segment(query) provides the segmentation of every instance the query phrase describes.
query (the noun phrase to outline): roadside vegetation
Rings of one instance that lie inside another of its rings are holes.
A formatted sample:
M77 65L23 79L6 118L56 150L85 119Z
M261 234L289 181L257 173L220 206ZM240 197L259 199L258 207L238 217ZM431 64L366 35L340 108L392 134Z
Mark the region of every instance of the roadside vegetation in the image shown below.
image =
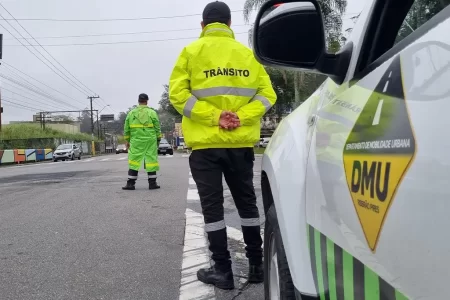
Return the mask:
M38 125L32 124L14 124L10 125L4 125L0 134L0 149L27 148L55 148L55 140L68 140L76 142L91 141L92 139L91 135L83 133L79 133L73 134L48 128L44 130Z

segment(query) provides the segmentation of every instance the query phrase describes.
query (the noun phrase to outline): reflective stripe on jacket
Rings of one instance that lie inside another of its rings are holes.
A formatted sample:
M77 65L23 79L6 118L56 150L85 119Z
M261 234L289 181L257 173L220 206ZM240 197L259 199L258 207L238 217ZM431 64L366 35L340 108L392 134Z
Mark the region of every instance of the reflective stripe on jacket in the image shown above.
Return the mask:
M161 135L159 118L158 117L157 112L145 105L140 105L129 112L125 121L124 130L124 137L126 141L131 142L135 142L139 143L140 141L145 142L149 139L152 139L156 140Z
M176 110L183 115L182 128L186 144L194 150L208 148L231 148L252 147L260 138L260 118L275 104L276 96L269 77L262 65L257 62L251 50L234 39L234 33L228 26L218 23L214 23L205 27L199 39L184 48L175 66L170 79L169 90L170 100ZM241 122L241 127L234 130L224 130L219 127L220 114L224 110L236 112Z

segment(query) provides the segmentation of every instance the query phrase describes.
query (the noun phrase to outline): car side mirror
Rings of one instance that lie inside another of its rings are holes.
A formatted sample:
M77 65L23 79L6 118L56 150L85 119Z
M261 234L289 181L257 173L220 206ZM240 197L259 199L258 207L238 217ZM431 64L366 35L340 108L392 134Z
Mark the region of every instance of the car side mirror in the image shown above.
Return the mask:
M344 81L349 65L353 47L352 43L348 43L341 51L336 54L327 53L326 46L324 25L320 8L317 0L270 0L262 6L256 18L253 35L253 47L256 58L264 65L289 69L310 71L324 74L330 77L339 84Z

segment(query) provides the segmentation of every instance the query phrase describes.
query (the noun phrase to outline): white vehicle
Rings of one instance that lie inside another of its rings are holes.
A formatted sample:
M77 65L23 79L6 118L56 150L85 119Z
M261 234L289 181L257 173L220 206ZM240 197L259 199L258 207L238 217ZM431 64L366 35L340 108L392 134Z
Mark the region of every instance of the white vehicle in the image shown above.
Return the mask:
M450 0L369 0L347 42L338 54L327 53L322 15L316 0L294 1L272 0L263 5L257 17L254 32L254 52L264 65L322 73L329 77L313 95L280 123L264 155L262 165L262 185L264 208L266 217L264 242L266 279L265 286L266 299L376 300L387 299L450 299L447 287L450 267L450 239L446 238L450 224L450 188L450 139L448 133L450 126ZM283 9L283 2L289 2L289 9Z
M53 161L56 162L59 160L65 161L66 160L73 160L76 158L79 160L81 160L82 151L81 150L76 144L63 144L58 146L55 150L53 154Z

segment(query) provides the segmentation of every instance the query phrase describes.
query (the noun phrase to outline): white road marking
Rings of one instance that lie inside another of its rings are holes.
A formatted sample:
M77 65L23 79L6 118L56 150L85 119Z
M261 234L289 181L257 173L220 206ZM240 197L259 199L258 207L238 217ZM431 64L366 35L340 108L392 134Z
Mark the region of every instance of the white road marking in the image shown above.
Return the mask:
M189 179L189 185L195 185L196 184L193 178L191 176Z
M373 123L372 125L375 126L379 124L381 116L382 109L384 100L382 98L379 102L374 118Z
M104 159L99 160L102 162L111 160L111 158L106 158Z
M126 157L122 157L118 159L119 161L122 160L126 160L128 158Z
M233 227L227 226L227 236L232 239L238 241L243 241L243 235L242 231L239 230Z
M210 267L210 262L208 244L204 227L205 226L204 222L203 215L188 208L186 210L186 221L184 245L179 300L192 300L196 299L215 300L215 291L213 286L204 284L198 281L196 273L198 269ZM187 199L194 197L193 195L196 191L196 189L188 189ZM189 183L191 184L192 179L190 176Z
M196 189L188 189L187 200L190 201L199 202L200 200L199 193L198 195L198 190Z
M82 160L82 162L90 162L94 160L95 159L90 158L92 159Z

